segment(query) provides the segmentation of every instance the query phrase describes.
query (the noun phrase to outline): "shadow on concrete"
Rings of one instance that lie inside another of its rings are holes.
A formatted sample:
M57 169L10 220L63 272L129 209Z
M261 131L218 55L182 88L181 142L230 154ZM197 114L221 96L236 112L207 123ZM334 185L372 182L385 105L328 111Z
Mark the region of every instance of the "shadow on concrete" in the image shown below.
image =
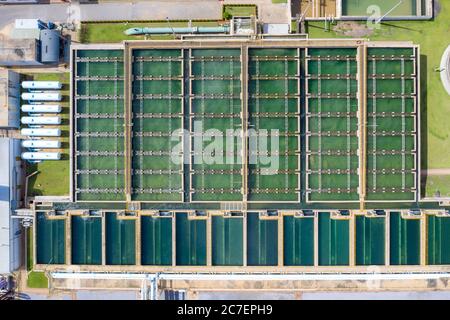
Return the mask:
M421 95L420 114L421 117L420 122L420 129L421 165L421 170L428 170L428 160L427 156L428 152L428 143L427 112L427 81L427 73L428 69L427 64L427 55L420 55L420 71L419 69L421 90L420 95ZM421 196L424 197L426 193L427 174L420 174L420 186Z

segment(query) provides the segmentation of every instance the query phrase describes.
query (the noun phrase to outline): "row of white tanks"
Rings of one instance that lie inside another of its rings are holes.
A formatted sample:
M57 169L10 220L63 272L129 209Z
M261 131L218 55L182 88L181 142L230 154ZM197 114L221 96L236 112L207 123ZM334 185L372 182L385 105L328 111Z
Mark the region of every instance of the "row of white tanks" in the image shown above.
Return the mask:
M44 140L43 137L61 137L61 129L57 128L42 128L41 125L61 125L61 116L48 114L59 114L62 109L60 104L46 104L49 102L58 102L62 100L61 92L50 92L41 90L61 90L62 84L57 81L22 81L22 88L30 92L23 92L21 96L22 100L26 100L30 103L22 105L21 110L29 115L21 117L21 123L31 127L21 129L21 134L31 139L22 141L22 147L32 149L28 152L23 152L21 157L25 160L36 162L44 160L58 160L62 157L60 152L40 152L40 149L61 149L61 142L57 140Z

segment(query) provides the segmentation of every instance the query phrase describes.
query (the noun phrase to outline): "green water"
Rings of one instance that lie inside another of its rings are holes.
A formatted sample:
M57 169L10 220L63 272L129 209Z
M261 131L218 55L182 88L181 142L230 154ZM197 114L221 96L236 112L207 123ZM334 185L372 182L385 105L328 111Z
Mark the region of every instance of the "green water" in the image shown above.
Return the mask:
M83 264L100 265L102 262L102 222L100 217L93 218L89 218L78 216L72 216L71 221L71 231L72 235L71 239L72 251L72 264Z
M283 216L284 230L284 265L289 266L293 266L297 265L304 266L310 266L314 265L314 217L300 218L296 218L292 216Z
M117 219L116 213L106 213L106 264L111 265L133 265L136 263L135 252L135 220L129 220Z
M261 220L258 213L247 213L247 264L250 266L272 266L278 264L278 220Z
M36 261L37 264L65 264L65 219L48 219L44 213L37 213L36 216Z
M394 8L399 1L395 0L342 0L342 16L372 16L372 10L368 11L369 6L378 6L380 10L380 15L382 16L389 12L393 8ZM416 0L403 0L403 3L391 12L388 16L416 16Z
M420 219L402 219L400 212L390 212L390 265L416 265L420 264Z
M356 265L385 265L385 217L372 217L370 218L362 216L356 216Z
M243 265L243 218L225 218L222 216L212 216L212 265Z
M172 218L156 218L148 216L141 216L141 261L142 265L172 265Z
M431 216L427 216L427 238L428 242L427 263L431 265L437 265L450 264L450 218L446 217L437 217L433 215Z
M349 263L349 221L340 219L331 219L331 214L327 212L319 212L319 265L329 266L348 265Z
M206 265L206 220L201 220L197 219L189 220L187 213L176 213L176 265Z

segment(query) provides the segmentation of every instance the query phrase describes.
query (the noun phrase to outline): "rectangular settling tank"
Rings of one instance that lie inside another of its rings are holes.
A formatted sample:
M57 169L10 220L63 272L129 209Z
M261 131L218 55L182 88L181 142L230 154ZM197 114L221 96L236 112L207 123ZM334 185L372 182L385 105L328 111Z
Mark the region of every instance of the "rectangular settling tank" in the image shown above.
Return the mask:
M385 265L385 217L374 217L360 216L356 216L356 265Z
M365 17L370 15L374 7L379 9L379 12L382 16L389 12L389 16L395 17L396 16L417 16L417 1L423 1L421 0L409 0L397 1L375 0L342 0L342 16L352 16Z
M242 217L234 217L212 216L212 265L243 265L243 221Z
M268 219L261 219L258 213L247 213L247 264L250 266L273 266L278 264L278 220Z
M416 265L420 264L420 219L406 219L402 217L400 212L390 212L390 265Z
M283 218L284 228L284 265L289 266L310 266L314 265L314 217L304 217L284 216Z
M116 213L106 213L106 264L111 265L133 265L136 263L135 252L135 220L129 219L118 218Z
M51 219L44 213L36 213L36 264L65 264L65 219Z
M319 212L319 265L329 266L348 265L349 263L349 220L343 219L332 219L330 212Z
M77 264L98 265L102 264L102 221L101 217L94 217L72 216L71 219L71 244L72 264Z
M429 215L431 216L427 216L427 246L428 250L427 255L427 263L431 265L439 265L450 264L450 217L438 217L434 215Z
M172 265L172 218L164 217L141 216L141 265Z
M189 219L187 213L176 213L176 265L206 265L206 219Z

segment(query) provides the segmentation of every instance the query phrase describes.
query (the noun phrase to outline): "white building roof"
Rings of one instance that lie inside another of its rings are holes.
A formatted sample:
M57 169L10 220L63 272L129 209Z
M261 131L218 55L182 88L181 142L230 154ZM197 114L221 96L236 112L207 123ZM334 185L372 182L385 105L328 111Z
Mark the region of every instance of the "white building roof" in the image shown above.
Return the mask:
M39 29L40 25L39 19L16 19L15 22L15 28L20 29Z
M0 68L0 127L9 127L18 128L20 125L19 117L20 109L20 93L19 74L10 70Z
M20 153L20 140L5 138L0 138L0 226L0 274L7 274L15 271L20 264L20 254L19 250L20 230L18 220L11 218L12 210L16 209L17 203L17 177L16 158Z
M289 34L289 24L264 24L263 27L263 32L264 34L277 35L282 35Z

